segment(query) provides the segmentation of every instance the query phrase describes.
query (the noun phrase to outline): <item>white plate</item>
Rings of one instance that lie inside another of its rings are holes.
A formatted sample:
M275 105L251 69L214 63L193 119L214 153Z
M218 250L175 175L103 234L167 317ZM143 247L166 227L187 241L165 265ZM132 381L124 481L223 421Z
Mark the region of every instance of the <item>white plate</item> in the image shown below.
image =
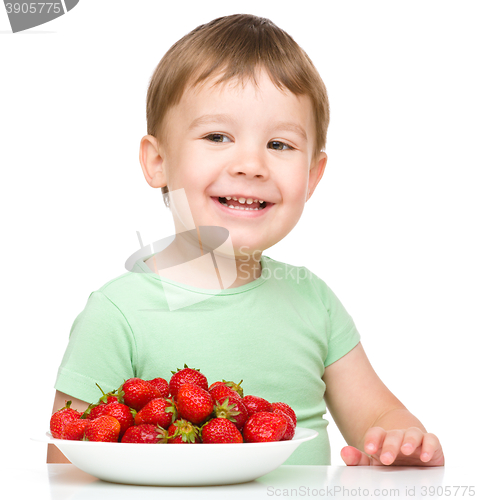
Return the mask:
M319 432L306 428L297 428L293 440L266 443L220 444L194 444L188 445L113 443L77 441L54 439L48 431L45 437L33 438L34 440L56 445L60 450L76 467L102 480L119 483L143 485L182 486L219 485L239 483L253 480L272 471L284 463L287 459L300 444L316 437Z

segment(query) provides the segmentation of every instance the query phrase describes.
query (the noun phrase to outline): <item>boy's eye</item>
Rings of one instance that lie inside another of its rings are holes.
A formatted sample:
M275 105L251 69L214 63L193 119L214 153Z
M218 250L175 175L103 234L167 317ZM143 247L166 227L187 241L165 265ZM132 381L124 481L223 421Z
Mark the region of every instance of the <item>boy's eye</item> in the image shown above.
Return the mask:
M290 150L294 149L290 146L282 142L278 141L271 141L268 145L270 149L279 150L284 150L288 149Z
M207 139L213 142L231 142L229 138L226 135L222 134L217 134L213 133L215 134L210 134L205 137Z

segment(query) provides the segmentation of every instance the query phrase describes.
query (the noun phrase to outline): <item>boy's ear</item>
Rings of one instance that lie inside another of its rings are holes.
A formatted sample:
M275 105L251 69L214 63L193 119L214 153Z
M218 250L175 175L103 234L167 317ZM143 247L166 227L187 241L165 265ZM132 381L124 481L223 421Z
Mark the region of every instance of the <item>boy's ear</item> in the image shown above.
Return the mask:
M143 173L146 180L151 187L156 188L162 187L167 185L167 181L165 177L163 155L158 142L154 136L150 135L145 135L140 142L140 147L139 158Z
M310 167L309 175L308 190L306 201L308 201L322 177L326 166L327 160L327 155L325 152L321 152L319 156L312 163Z

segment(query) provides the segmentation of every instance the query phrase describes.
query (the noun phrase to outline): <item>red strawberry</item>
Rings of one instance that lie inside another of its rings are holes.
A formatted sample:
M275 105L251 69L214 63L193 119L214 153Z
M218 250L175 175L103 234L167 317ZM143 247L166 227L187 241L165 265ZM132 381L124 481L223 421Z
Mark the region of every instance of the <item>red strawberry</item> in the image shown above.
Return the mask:
M107 410L107 404L103 403L98 403L96 404L90 404L83 414L87 419L92 420L98 418L98 417L103 415Z
M207 391L196 385L191 383L185 382L179 388L177 395L177 409L181 417L195 424L200 424L205 421L206 418L212 414L214 407L214 401L211 395Z
M262 412L257 412L248 419L243 428L243 436L245 442L263 442L280 441L283 437L287 428L287 422L284 416L278 413Z
M241 384L243 381L242 379L238 384L233 382L234 381L225 381L226 380L223 381L225 385L233 390L242 398L243 396L243 387L242 389Z
M190 422L184 419L180 419L175 421L169 426L168 430L168 434L170 438L169 443L174 444L195 444L200 443L199 432L199 428L194 425Z
M98 387L102 394L97 404L105 404L118 401L118 396L116 393L117 391L115 390L106 394L104 392L97 382L95 385Z
M209 386L208 391L210 392L214 387L219 386L223 386L226 384L222 381L216 381Z
M297 423L297 419L295 411L287 404L282 402L276 402L271 404L272 407L272 411L275 412L279 411L288 415L292 420L295 427Z
M208 385L207 378L198 370L189 368L185 364L183 369L176 369L179 371L173 373L169 383L169 387L171 396L176 396L181 385L186 382L195 384L197 385L206 391L208 390Z
M108 415L104 415L90 421L85 431L85 440L89 441L118 442L121 427L119 421L114 417Z
M227 387L235 392L241 399L243 396L243 389L240 384L244 381L242 380L237 384L231 381L227 381L223 380L221 381L215 382L209 386L209 392L211 392L215 387L219 386L223 386Z
M283 417L284 417L287 422L287 424L285 432L281 440L283 441L290 440L294 437L296 426L293 422L292 418L287 414L279 411L279 410L272 412L278 414L279 414Z
M83 440L86 428L89 424L91 422L87 419L83 419L79 418L72 421L66 424L64 428L63 427L62 439L71 440Z
M237 428L240 432L242 430L245 423L248 418L248 413L246 408L239 398L239 400L234 399L230 400L227 396L219 399L216 403L217 403L214 408L214 414L216 418L224 418L230 420Z
M249 417L258 412L271 412L272 410L271 404L266 400L262 398L255 396L251 395L247 395L241 400L246 407L249 415Z
M213 383L209 389L209 392L216 401L224 397L229 397L230 401L232 399L241 400L240 396L233 390L224 384L224 383L220 382L220 383Z
M129 427L122 438L121 443L143 443L147 444L168 443L168 434L166 430L159 426L156 426L152 424L142 424L135 426Z
M243 439L241 433L231 421L224 418L213 418L206 423L202 428L201 433L203 443L243 443Z
M116 402L105 404L101 404L92 408L89 414L88 418L92 420L104 415L108 415L114 417L119 421L121 428L119 439L123 436L125 432L130 426L134 425L134 420L135 410L131 410L127 405Z
M147 403L153 399L160 398L161 396L160 392L152 385L148 382L139 378L130 378L119 388L118 392L121 397L122 395L122 402L137 411L140 411Z
M172 401L161 398L157 398L152 400L143 407L137 414L134 419L135 425L150 424L158 425L164 428L166 428L170 426L172 422L176 417L176 408Z
M78 411L71 408L71 401L67 401L65 407L55 412L52 416L50 420L50 432L54 438L61 439L63 430L66 424L74 420L79 419L81 415Z
M167 398L169 395L169 386L168 381L162 378L156 378L148 381L148 382L156 388L160 393L162 398Z

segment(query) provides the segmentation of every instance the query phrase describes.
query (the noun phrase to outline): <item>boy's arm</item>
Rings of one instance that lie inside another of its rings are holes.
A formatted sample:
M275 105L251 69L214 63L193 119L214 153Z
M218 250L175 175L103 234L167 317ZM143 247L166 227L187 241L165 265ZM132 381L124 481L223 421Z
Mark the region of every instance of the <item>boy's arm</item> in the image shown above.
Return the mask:
M60 391L56 391L55 399L53 406L52 414L65 406L66 401L72 401L71 408L78 410L81 413L86 410L89 404L83 401L70 396ZM47 457L47 463L71 463L61 452L56 446L52 444L48 444Z
M431 466L444 465L444 455L438 438L433 434L428 433L421 422L407 410L403 404L396 398L380 379L372 367L360 342L354 349L334 363L325 368L323 379L326 385L325 401L332 416L346 441L350 446L343 448L341 455L347 465L410 465Z

